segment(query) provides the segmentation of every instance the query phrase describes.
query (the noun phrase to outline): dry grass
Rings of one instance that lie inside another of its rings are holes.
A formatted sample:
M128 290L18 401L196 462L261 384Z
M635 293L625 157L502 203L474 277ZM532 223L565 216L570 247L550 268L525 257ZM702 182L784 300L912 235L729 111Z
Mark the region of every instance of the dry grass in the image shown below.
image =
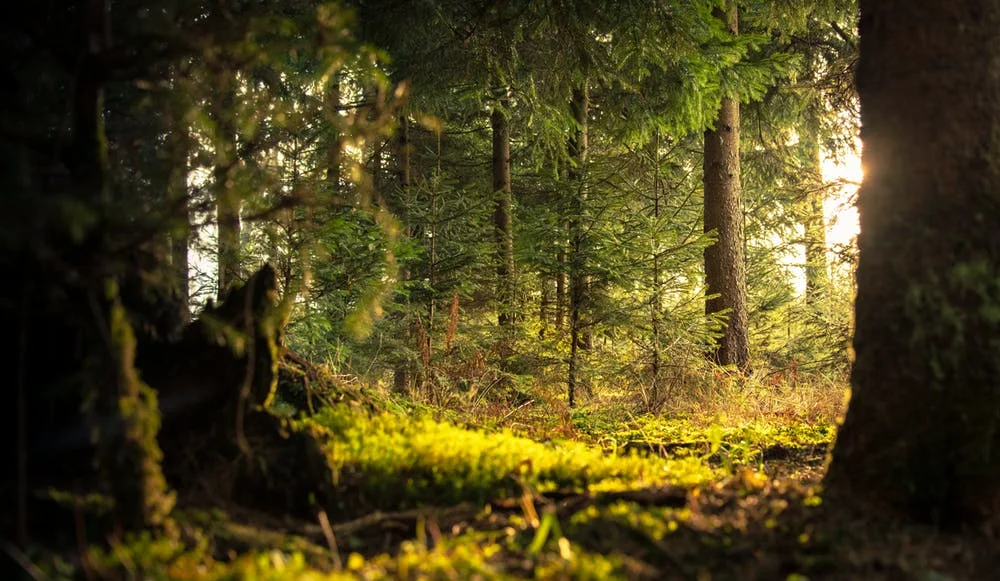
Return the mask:
M821 377L798 378L794 383L768 384L756 377L740 378L721 371L716 373L711 384L682 394L665 403L661 413L665 415L686 417L693 420L718 421L725 423L767 422L788 424L795 423L833 423L839 420L846 409L849 391L847 386Z

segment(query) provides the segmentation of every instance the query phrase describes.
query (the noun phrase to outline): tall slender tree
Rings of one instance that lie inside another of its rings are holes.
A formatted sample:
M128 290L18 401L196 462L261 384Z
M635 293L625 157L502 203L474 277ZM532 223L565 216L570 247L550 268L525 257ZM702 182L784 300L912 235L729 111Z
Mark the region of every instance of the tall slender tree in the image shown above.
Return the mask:
M568 400L570 407L574 407L579 378L580 349L589 347L585 338L587 331L585 317L585 310L587 299L587 255L584 213L586 198L586 167L588 151L588 134L590 105L588 88L585 81L582 87L573 90L570 106L576 126L568 145L568 152L572 162L568 175L570 189L569 248L567 260L569 285L570 353L568 375Z
M511 180L510 155L510 135L509 112L510 102L506 87L501 89L491 114L493 186L494 196L494 227L496 242L498 323L503 328L509 328L515 321L516 268L515 264L512 219L513 198Z
M800 177L803 198L802 205L803 240L805 259L806 300L815 306L821 303L823 293L829 284L824 203L826 191L822 173L822 155L820 139L820 108L822 103L814 101L807 105L805 120L802 127L801 144L804 171Z
M851 402L837 441L826 481L828 490L843 501L890 507L902 513L947 524L1000 524L1000 358L996 357L1000 327L1000 215L1000 106L1000 46L995 37L1000 25L1000 0L862 0L860 24L861 55L856 78L860 95L865 175L858 202L861 219Z
M190 318L189 267L188 255L189 251L191 227L190 196L188 185L189 159L192 147L191 136L184 117L185 106L176 98L168 107L165 124L171 134L167 136L168 151L167 156L169 164L167 190L168 211L172 219L172 226L169 231L170 261L173 272L173 283L176 288L181 306L181 318L185 321Z
M716 242L705 250L705 268L707 292L706 314L710 316L725 312L726 325L712 357L720 364L745 368L749 363L748 317L744 239L740 175L740 107L737 95L723 97L714 127L704 133L704 228L706 232L716 232ZM735 1L730 0L724 11L718 11L717 16L725 22L730 34L738 35L738 13Z
M237 77L232 71L223 70L216 73L216 93L211 106L211 112L215 124L212 141L213 149L212 190L216 208L217 236L217 285L220 300L240 278L240 215L243 199L241 194L234 186L234 177L239 160L237 154L237 131L234 117Z

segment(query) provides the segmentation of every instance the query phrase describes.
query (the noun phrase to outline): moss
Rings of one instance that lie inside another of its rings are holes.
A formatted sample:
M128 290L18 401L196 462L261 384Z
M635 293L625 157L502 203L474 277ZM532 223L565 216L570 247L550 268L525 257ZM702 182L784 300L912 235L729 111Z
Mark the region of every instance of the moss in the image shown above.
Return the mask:
M163 455L157 440L160 424L160 415L155 391L141 381L134 366L136 342L126 311L117 297L117 288L110 284L109 293L112 297L110 312L110 333L115 350L117 412L123 423L124 430L121 438L105 436L101 442L102 454L113 490L118 514L132 527L164 526L176 499L169 490L161 466Z
M510 496L526 485L540 491L560 489L604 491L667 484L695 485L709 481L718 475L701 461L686 459L666 459L611 455L580 442L540 443L504 431L495 433L463 428L426 418L406 418L386 413L368 417L346 410L327 408L305 424L324 439L326 453L340 486L349 498L362 497L383 509L412 506L419 503L446 504L466 501L480 503L492 498Z

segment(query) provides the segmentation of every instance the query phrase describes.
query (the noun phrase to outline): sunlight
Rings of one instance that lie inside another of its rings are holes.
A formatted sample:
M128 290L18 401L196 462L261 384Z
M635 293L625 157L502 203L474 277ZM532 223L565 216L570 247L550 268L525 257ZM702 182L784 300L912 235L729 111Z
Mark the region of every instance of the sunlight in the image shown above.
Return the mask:
M863 175L860 155L855 153L850 153L839 160L829 157L825 158L822 165L823 180L828 183L838 183L825 201L824 208L827 225L827 243L830 248L840 245L850 244L859 232L859 219L857 209L854 204L858 188L861 183ZM860 143L858 149L860 153Z

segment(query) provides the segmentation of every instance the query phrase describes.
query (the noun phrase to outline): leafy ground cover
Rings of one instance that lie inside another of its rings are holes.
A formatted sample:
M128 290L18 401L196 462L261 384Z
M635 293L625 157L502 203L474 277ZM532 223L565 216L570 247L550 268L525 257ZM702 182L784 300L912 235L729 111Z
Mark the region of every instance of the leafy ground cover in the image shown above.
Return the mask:
M726 399L703 400L698 410L677 408L657 415L633 413L620 401L596 401L579 410L560 409L557 400L538 399L517 413L458 424L454 411L387 399L376 412L355 406L328 406L290 426L318 437L333 473L337 502L309 521L181 496L174 535L123 536L89 544L84 538L75 552L20 555L25 575L39 579L497 579L520 578L557 579L989 579L1000 561L997 548L982 535L953 535L905 523L885 522L873 514L845 514L818 487L825 456L834 436L836 408L819 413L790 405L781 413L765 414L751 401L765 394L742 391Z

